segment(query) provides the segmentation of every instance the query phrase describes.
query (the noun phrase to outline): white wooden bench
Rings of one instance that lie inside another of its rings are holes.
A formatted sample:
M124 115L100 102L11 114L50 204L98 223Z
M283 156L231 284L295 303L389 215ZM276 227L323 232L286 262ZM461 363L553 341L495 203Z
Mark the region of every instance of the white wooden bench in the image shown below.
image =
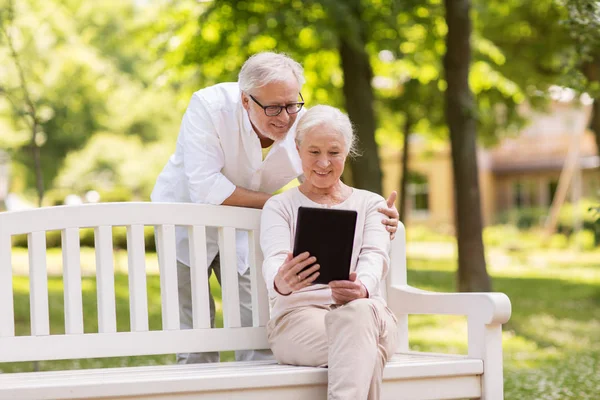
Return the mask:
M269 319L268 299L261 275L261 255L258 237L260 210L187 204L111 203L79 206L64 206L14 212L0 213L0 363L24 361L73 359L268 348L264 325ZM477 398L498 400L503 398L502 343L501 325L509 320L511 311L510 300L502 293L443 294L421 291L407 285L404 232L401 226L392 247L392 269L387 281L388 304L399 318L402 337L398 352L386 366L382 394L383 399L450 399ZM0 399L64 399L87 398L174 399L266 399L326 399L326 369L277 365L274 361L258 361L195 365L174 365L0 374ZM468 356L413 352L408 349L408 314L451 314L468 316ZM15 336L15 328L11 257L11 235L28 234L31 318L31 336ZM65 334L50 334L45 233L49 230L62 230ZM194 330L179 330L174 226L187 226L190 232L194 317ZM98 321L98 333L84 333L80 257L79 228L92 227L95 231ZM117 332L112 237L112 226L127 226L130 311L130 332ZM207 226L219 227L222 270L224 328L210 329L207 286L205 232ZM145 225L155 226L159 251L162 312L162 330L149 330L143 229ZM251 253L251 272L253 292L253 327L241 327L238 300L235 246L235 229L248 230Z

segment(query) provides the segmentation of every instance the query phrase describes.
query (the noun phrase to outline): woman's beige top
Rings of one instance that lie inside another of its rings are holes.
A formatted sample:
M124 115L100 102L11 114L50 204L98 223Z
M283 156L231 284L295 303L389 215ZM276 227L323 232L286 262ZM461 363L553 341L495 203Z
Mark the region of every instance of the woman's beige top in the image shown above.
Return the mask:
M283 193L272 197L264 206L261 222L261 246L264 257L263 274L269 294L271 306L271 318L275 318L288 309L308 305L325 305L334 304L329 285L315 284L286 296L278 294L274 288L274 278L285 260L288 253L292 251L296 228L297 214L299 206L354 210L358 213L350 271L356 271L358 278L368 290L370 297L384 301L380 293L380 283L388 272L389 263L390 236L381 221L385 216L378 212L378 208L388 208L382 196L364 190L354 189L349 197L343 202L334 206L322 205L312 201L295 187Z

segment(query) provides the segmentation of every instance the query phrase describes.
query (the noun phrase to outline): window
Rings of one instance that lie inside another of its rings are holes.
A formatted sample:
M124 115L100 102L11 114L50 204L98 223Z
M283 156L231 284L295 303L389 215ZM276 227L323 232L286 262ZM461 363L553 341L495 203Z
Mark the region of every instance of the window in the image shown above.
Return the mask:
M513 207L519 208L523 208L532 207L536 205L535 186L533 182L527 181L517 181L513 183Z
M408 180L407 195L408 207L411 213L411 214L422 215L428 214L429 210L429 193L427 177L421 174L411 172Z

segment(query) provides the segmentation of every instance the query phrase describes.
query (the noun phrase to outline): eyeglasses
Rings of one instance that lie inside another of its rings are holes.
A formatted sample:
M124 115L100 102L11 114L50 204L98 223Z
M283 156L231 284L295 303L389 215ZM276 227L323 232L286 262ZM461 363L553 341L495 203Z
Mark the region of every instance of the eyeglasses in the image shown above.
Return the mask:
M302 101L300 102L288 104L284 106L274 105L263 106L257 99L252 96L253 95L248 94L251 99L264 110L266 116L277 116L285 109L288 114L295 114L299 112L302 108L304 104L304 100L300 92L299 94Z

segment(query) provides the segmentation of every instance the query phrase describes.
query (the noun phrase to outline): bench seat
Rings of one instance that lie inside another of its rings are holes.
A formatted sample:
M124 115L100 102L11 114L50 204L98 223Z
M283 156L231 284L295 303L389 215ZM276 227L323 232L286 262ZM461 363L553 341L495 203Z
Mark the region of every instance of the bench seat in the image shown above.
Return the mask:
M279 365L274 361L249 361L213 364L171 365L83 370L18 373L0 375L0 399L47 400L90 398L175 399L263 399L268 396L285 399L326 399L327 369L320 368ZM442 399L477 397L481 395L480 376L483 372L483 361L459 356L410 352L396 354L388 363L384 372L383 399L402 399L402 393L410 393L410 399ZM435 379L436 385L430 385L428 379ZM447 384L440 386L440 380L445 380Z

